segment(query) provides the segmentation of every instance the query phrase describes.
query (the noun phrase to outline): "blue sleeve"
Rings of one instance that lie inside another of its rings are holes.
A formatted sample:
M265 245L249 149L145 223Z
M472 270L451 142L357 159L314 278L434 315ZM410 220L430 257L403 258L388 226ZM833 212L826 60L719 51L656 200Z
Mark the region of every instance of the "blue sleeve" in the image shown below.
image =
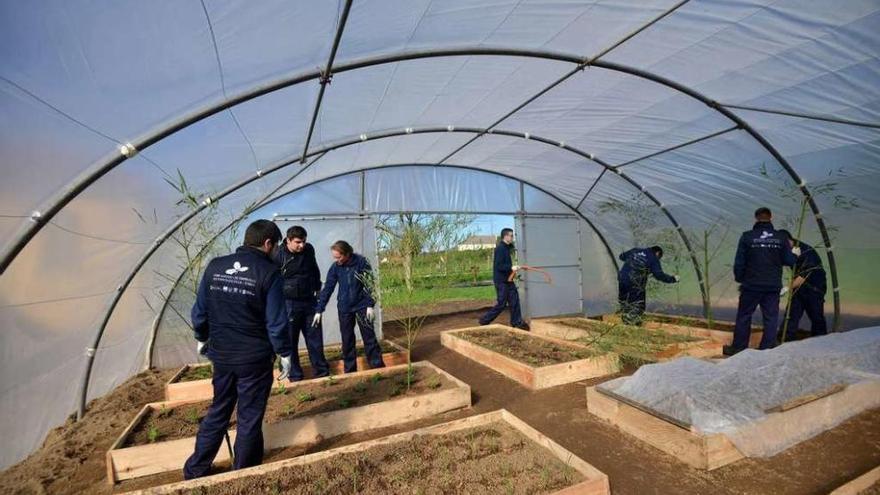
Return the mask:
M196 300L192 308L191 313L192 326L194 331L194 338L200 342L206 342L209 338L209 322L207 310L207 284L206 279L203 275L197 294Z
M783 254L782 261L783 265L790 267L794 267L797 261L797 257L796 257L787 246L783 248Z
M369 289L364 285L363 291L369 307L374 307L376 303ZM368 260L364 257L363 265L361 273L366 274L371 273L372 269L370 264Z
M268 334L275 353L285 357L291 355L293 350L292 345L291 336L287 329L288 322L283 293L283 284L282 279L278 274L273 274L273 279L269 287L267 294L265 318L266 318Z
M320 293L318 302L316 308L316 312L320 313L324 312L331 296L336 287L337 281L336 265L334 263L328 271L326 280Z
M619 256L619 259L624 262L626 262L633 250L633 249L621 253Z
M506 246L496 246L494 254L494 270L499 273L502 273L506 278L512 270L512 262L510 254L510 249Z
M651 252L648 257L648 267L655 279L665 283L674 283L676 278L663 272L661 264L659 259Z
M733 268L735 281L738 283L742 283L745 274L746 264L746 251L747 249L744 236L741 236L738 245L735 257Z

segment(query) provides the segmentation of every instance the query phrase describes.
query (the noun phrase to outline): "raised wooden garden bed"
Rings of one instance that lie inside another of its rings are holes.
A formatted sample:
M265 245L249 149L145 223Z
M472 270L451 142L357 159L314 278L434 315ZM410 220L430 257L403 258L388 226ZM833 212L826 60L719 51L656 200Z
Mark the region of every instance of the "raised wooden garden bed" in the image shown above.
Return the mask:
M169 401L199 399L209 399L214 396L211 380L212 367L210 362L184 365L169 381L165 387L165 398ZM382 355L386 366L393 366L407 363L406 351L402 347L388 340L383 340L380 344L382 349L387 351ZM344 372L344 363L341 356L341 345L325 346L325 356L328 362L331 374L340 374ZM358 343L357 352L357 366L359 370L365 370L370 368L365 356L362 343ZM299 355L306 377L310 376L312 372L307 352L301 350ZM278 369L275 373L277 378Z
M540 389L615 373L620 369L618 356L613 353L598 354L583 346L558 339L540 336L517 329L500 325L489 325L440 332L442 345L502 374L532 389Z
M697 337L710 338L724 345L731 345L733 340L734 322L713 319L711 327L706 319L696 317L672 315L667 315L656 313L645 313L642 326L649 329L662 331L667 333ZM753 324L748 347L757 348L763 335L763 328ZM589 318L612 323L621 323L620 315L616 314L597 315Z
M877 467L839 487L828 495L856 495L880 492L880 466ZM876 491L868 491L872 489Z
M538 319L530 321L531 330L533 334L565 340L586 345L601 352L606 351L614 352L624 358L642 362L659 362L671 360L681 356L704 357L713 357L722 355L722 343L708 338L674 334L653 330L579 317Z
M691 426L613 393L596 387L589 387L586 392L588 412L609 421L620 429L698 469L713 470L745 457L725 434L703 434ZM835 416L834 412L841 412L847 417L880 405L880 380L871 380L848 386L839 386L820 393L807 395L767 409L764 418L739 427L737 434L757 438L771 439L775 442L800 441L805 440L804 432L818 427L829 429L836 423L829 418Z
M269 400L263 426L266 450L291 446L308 445L330 437L403 423L470 406L470 387L429 362L413 362L414 378L410 391L406 389L407 364L294 383L282 382L274 388ZM153 403L146 405L107 452L108 481L112 482L180 469L193 450L199 423L210 405L211 400ZM228 460L228 452L224 444L215 461ZM230 440L234 442L235 428L233 423L229 432Z
M364 493L383 494L436 492L456 493L524 491L530 493L605 495L611 493L607 476L505 410L500 410L425 428L255 467L133 492L142 495L160 495L198 493Z

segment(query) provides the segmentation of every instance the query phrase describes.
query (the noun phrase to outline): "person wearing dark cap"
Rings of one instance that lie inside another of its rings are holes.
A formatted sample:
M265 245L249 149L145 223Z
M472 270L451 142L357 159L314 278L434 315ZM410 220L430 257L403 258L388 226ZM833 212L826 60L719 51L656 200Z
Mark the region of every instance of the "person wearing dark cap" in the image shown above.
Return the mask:
M619 298L619 312L624 323L630 325L641 325L646 306L646 288L649 275L664 283L677 283L680 279L678 275L670 275L663 272L660 260L663 256L663 249L659 246L654 246L647 248L634 248L619 255L619 259L624 262L618 274Z
M739 240L733 267L735 281L740 284L740 293L732 345L724 346L723 351L725 355L731 356L747 348L750 340L752 315L760 305L763 318L763 333L759 349L768 349L775 346L779 311L779 303L782 286L782 266L794 267L797 251L793 252L786 234L775 229L772 223L772 213L769 208L761 207L755 211L755 223L752 229L743 233Z
M801 318L805 312L811 324L811 336L827 335L827 324L824 313L824 301L827 288L827 279L820 255L813 247L802 241L793 238L787 230L778 231L788 238L789 245L797 258L794 268L794 278L791 284L791 303L788 313L788 318L783 318L779 331L778 338L788 341L796 340L795 335L798 329ZM785 295L790 287L783 287L780 295Z

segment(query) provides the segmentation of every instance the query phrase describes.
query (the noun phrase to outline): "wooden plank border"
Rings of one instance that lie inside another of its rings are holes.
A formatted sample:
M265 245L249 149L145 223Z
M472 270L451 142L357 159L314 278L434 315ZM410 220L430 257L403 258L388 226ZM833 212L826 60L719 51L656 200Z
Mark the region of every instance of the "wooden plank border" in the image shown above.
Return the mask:
M195 363L185 365L165 384L165 399L168 401L198 399L203 400L211 399L213 395L213 388L211 379L194 380L185 382L179 382L180 377L190 368L208 366L212 363ZM399 345L386 339L383 343L388 344L393 350L382 354L386 367L407 364L407 354L405 349ZM344 374L344 361L340 359L328 362L331 374ZM370 366L365 356L357 356L357 366L359 370L369 370ZM338 348L340 345L325 346L325 350ZM323 378L313 378L302 381L319 380ZM274 373L277 378L279 371L275 369ZM310 365L303 368L310 369Z
M649 329L663 331L668 333L688 336L709 338L725 345L732 345L733 337L733 332L729 331L703 328L695 326L690 326L684 323L676 324L645 319L642 326ZM749 347L758 348L763 334L763 328L752 325ZM604 314L589 318L604 321L619 322L620 318L618 314ZM679 318L678 316L655 313L646 313L645 317ZM683 322L690 321L706 323L705 319L701 318L681 316ZM733 325L734 322L722 320L712 320L717 324Z
M274 423L264 423L263 428L266 450L284 447L312 444L325 438L399 424L470 406L471 402L471 390L467 384L427 361L413 363L414 367L432 369L453 383L455 387L410 397L406 396L371 404L304 416ZM115 442L107 454L108 483L180 469L195 447L195 437L191 437L143 445L121 448L125 440L150 409L171 408L184 404L200 402L206 399L195 399L184 401L162 402L147 404ZM405 368L406 364L388 368L382 368L347 374L337 377L339 381L358 379L378 373L385 373ZM228 460L228 451L221 448L214 462ZM294 389L305 382L296 382L285 385L289 389ZM234 441L236 430L229 430L230 440Z
M659 362L667 361L684 356L689 356L697 358L708 358L721 356L723 344L719 341L707 337L695 336L689 336L700 340L689 342L671 343L665 346L664 350L654 354L647 354L639 357L652 361ZM536 335L560 339L568 341L594 337L592 333L588 330L565 325L564 320L578 319L598 325L607 325L611 323L582 317L575 317L571 318L555 318L535 319L530 322L531 332ZM656 355L665 353L675 351L670 355ZM654 329L647 329L651 331L659 331Z
M828 494L830 495L858 495L880 482L880 466L877 467L839 487Z
M457 335L462 333L479 330L492 330L523 334L535 338L555 343L561 346L584 349L584 347L564 340L538 335L502 325L489 325L451 330L441 332L441 345L496 371L531 389L541 389L601 376L609 375L618 372L620 368L618 355L611 353L602 354L590 358L537 367L519 361L468 341Z
M598 390L594 387L588 387L586 392L588 412L609 421L622 430L696 468L710 470L729 464L745 457L724 434L702 434L693 428L687 429L663 419L644 407L635 407ZM770 412L759 420L741 426L736 430L739 436L761 439L771 445L787 444L792 440L803 441L805 431L815 430L824 431L861 412L880 406L880 380L866 380L843 388L835 387L833 392L817 398L816 394L808 395L809 401L796 399L786 403L791 407Z
M319 462L339 455L360 452L376 446L407 442L418 436L429 435L442 435L465 429L501 422L506 423L537 444L546 449L557 459L581 473L587 479L577 484L558 491L554 495L610 495L609 477L504 409L495 411L478 415L364 442L241 470L229 472L203 478L155 487L129 493L128 495L167 495L178 491L208 488L227 482L243 478L262 475L280 470Z

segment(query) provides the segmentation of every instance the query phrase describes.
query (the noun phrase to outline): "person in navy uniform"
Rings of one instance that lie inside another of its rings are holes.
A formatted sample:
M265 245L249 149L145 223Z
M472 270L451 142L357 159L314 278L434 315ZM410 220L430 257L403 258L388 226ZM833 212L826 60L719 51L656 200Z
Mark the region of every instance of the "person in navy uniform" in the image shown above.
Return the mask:
M306 242L307 232L302 226L294 226L288 229L286 237L277 251L275 261L279 267L283 280L283 289L293 349L298 350L300 332L304 338L314 377L324 377L329 375L329 367L324 354L322 328L320 324L312 326L318 294L321 288L321 277L313 245ZM300 381L305 377L300 363L298 351L292 354L292 364L289 377L290 381Z
M794 254L797 258L794 267L794 277L791 288L792 292L787 328L784 333L786 341L793 341L803 315L805 312L811 324L811 336L827 335L827 324L824 313L824 304L827 287L827 279L820 255L811 245L795 239L786 230L779 231L789 238L789 244ZM778 333L778 339L783 339L783 330L786 325L784 317ZM790 289L784 286L780 295L784 295Z
M183 471L185 480L206 476L226 434L232 412L237 409L237 420L233 470L261 464L263 456L262 422L273 381L273 364L276 354L281 356L281 381L289 374L293 349L287 326L281 276L270 255L281 239L280 229L270 220L256 220L246 230L243 245L232 254L212 259L206 267L191 314L198 352L207 356L213 363L213 402L200 424L194 452L186 461Z
M346 241L340 240L331 245L331 252L334 262L328 271L326 281L318 299L312 325L319 325L329 300L338 284L337 305L345 374L357 371L357 356L354 329L356 323L360 331L367 360L371 368L381 368L385 366L382 356L382 352L376 336L373 324L375 302L367 286L363 282L371 276L371 266L364 256L354 253L353 247Z
M676 275L670 275L663 272L660 260L663 256L663 249L656 245L649 248L634 248L619 255L619 259L624 262L618 274L619 302L619 312L624 323L630 325L641 325L646 306L646 288L649 275L664 283L676 283L681 279Z
M529 327L525 322L522 317L518 290L512 276L519 270L519 266L512 263L513 240L513 230L505 227L501 232L500 239L494 250L493 269L493 282L496 292L496 304L478 320L480 325L488 325L503 312L505 308L510 308L510 325L528 331Z
M780 295L782 288L782 266L794 266L796 259L785 232L776 230L771 222L772 214L768 207L760 207L755 212L755 223L752 229L743 233L738 244L733 267L735 281L740 284L740 294L732 345L723 347L724 355L733 355L747 348L750 340L752 315L760 305L763 318L763 335L758 349L768 349L775 346L778 321Z

